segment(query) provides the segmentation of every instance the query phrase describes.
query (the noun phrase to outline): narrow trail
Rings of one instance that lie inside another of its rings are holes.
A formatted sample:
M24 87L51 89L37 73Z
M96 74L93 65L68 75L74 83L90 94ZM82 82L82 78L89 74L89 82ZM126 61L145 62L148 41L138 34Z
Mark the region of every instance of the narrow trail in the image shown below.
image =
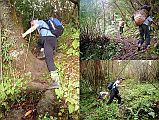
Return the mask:
M115 60L140 60L138 59L147 60L154 60L159 58L158 56L152 53L151 49L155 46L156 42L156 40L155 39L151 39L151 47L149 49L145 50L138 51L137 48L137 42L136 38L121 38L121 37L118 33L117 36L115 40L116 43L122 45L121 49L120 49L119 53L115 54L117 55L114 55L112 59ZM142 48L144 45L143 43L143 45Z
M56 98L54 91L47 90L47 89L49 86L49 80L50 78L42 76L44 72L49 75L49 73L46 66L45 60L40 60L35 57L36 56L32 54L33 57L35 61L34 64L30 65L29 67L29 71L31 71L32 78L26 85L27 89L23 93L22 91L21 96L24 96L25 100L11 105L11 110L8 112L7 113L4 119L5 120L15 120L15 119L19 120L23 119L24 120L36 120L39 114L43 114L46 112L53 116L57 116L58 117L59 109L60 109L59 105L63 104L59 102ZM75 82L78 78L79 80L79 61L78 57L74 56L70 56L66 54L60 53L56 53L55 62L57 64L61 64L64 72L64 80L61 81L68 83L69 83L69 81ZM62 118L58 118L61 119L64 119L68 117L67 112L62 114ZM38 70L39 71L36 71L35 66L37 66ZM26 77L26 81L28 80Z

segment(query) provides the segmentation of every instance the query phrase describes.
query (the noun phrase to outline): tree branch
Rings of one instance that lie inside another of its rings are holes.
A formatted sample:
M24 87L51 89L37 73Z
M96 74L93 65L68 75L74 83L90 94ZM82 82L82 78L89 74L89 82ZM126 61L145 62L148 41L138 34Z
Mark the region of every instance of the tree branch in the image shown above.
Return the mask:
M121 14L121 15L124 20L126 24L126 26L128 26L129 27L126 21L126 19L125 15L120 8L116 2L115 0L114 3L119 10Z
M136 10L136 9L132 1L133 0L129 0L129 2L130 2L133 9Z

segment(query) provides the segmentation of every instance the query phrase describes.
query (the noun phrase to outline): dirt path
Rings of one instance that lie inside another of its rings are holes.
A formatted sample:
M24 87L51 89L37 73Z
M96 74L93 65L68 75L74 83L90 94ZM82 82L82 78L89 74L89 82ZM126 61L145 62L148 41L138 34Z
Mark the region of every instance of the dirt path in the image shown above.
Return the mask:
M156 40L154 39L151 40L151 47L149 49L145 50L138 51L137 48L137 40L134 38L121 38L120 35L116 35L118 36L116 40L115 38L115 41L116 43L121 45L122 46L120 52L115 55L114 55L112 59L115 60L140 60L138 59L142 60L140 59L145 60L152 60L159 59L159 57L151 52L153 51L152 50L156 42Z
M6 113L4 120L15 120L15 119L19 120L23 119L24 120L35 120L37 119L39 114L43 114L47 111L50 115L58 117L60 119L65 119L65 118L69 116L67 115L68 111L67 111L63 113L62 114L61 118L57 115L59 112L60 107L56 107L61 105L57 99L56 100L56 96L54 92L49 90L45 90L48 88L49 84L47 77L46 77L45 81L44 79L39 79L41 78L44 71L47 73L46 68L45 60L38 60L32 53L32 57L30 58L34 58L35 62L27 68L29 68L29 70L33 76L33 79L28 83L27 84L27 90L22 92L21 96L24 96L24 101L19 102L12 105L10 111ZM63 82L68 83L69 83L69 81L75 82L75 80L79 80L79 58L74 56L70 56L65 54L59 53L57 53L55 59L55 63L57 64L61 64L64 72L64 80L62 80ZM38 70L37 72L35 68L37 66ZM37 65L38 63L38 67Z

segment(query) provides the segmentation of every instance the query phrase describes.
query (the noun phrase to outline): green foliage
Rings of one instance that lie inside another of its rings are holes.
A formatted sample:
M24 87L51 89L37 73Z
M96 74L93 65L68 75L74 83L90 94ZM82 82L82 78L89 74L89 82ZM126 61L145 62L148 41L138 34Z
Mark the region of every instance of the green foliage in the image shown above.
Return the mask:
M120 89L120 93L122 98L122 103L123 103L120 109L118 108L116 99L113 102L113 103L107 106L106 103L108 99L107 99L103 101L98 101L96 100L97 96L94 94L86 94L86 93L80 96L81 100L80 103L81 109L81 116L80 114L81 119L86 120L97 120L95 119L102 120L117 120L121 119L126 120L151 120L155 119L156 115L155 111L152 109L152 105L154 101L158 100L159 96L158 91L159 93L159 90L155 88L154 87L152 84L146 83L138 83L134 80L131 80L129 79L122 84L126 86Z
M153 53L159 55L159 45L158 43L154 49L153 48Z
M150 84L142 84L140 85L136 85L136 88L131 89L131 92L130 91L130 90L128 90L126 95L125 100L126 101L125 104L127 104L127 107L131 108L131 116L135 118L133 119L137 119L140 118L144 119L148 118L151 119L155 117L155 113L153 109L151 108L153 100L154 102L158 96L156 88L155 88ZM128 93L129 91L130 93Z
M80 104L81 108L80 110L81 112L80 118L82 118L84 120L98 120L96 119L103 120L107 120L105 119L110 120L116 120L116 117L117 119L119 112L118 114L118 109L116 104L114 104L114 103L109 106L106 105L106 100L105 102L99 101L96 100L96 96L91 94L91 95L84 100L83 99L85 98L81 98Z
M24 26L24 28L28 28L29 19L30 21L32 17L36 18L40 18L42 19L47 18L52 15L50 15L50 10L52 7L49 1L45 1L33 0L29 1L31 0L20 1L22 0L16 0L16 1L11 4L14 4L15 6L17 11L21 13L23 16L23 20L22 22Z
M156 30L152 31L154 33L152 33L155 40L156 38L156 44L152 51L153 53L159 55L159 44L158 40L159 36L159 30L154 29Z
M50 117L48 113L44 113L46 114L44 116L40 115L39 114L38 120L57 120L57 118L51 116Z
M68 24L65 26L65 30L63 34L60 38L57 39L59 39L58 42L58 48L60 51L69 55L75 56L79 56L79 36L80 32L79 29L75 29L73 25L72 24Z
M107 44L107 43L102 44L102 42L98 41L100 42L95 43L97 44L92 44L90 43L89 45L87 44L86 43L84 47L85 51L83 52L81 52L81 60L89 60L94 59L92 60L97 60L101 59L99 60L111 59L113 55L118 54L116 53L120 50L120 46L115 44L114 42L111 42Z
M12 57L11 52L15 44L15 41L9 41L6 36L5 31L3 31L4 33L2 35L2 51L0 53L1 54L3 59L2 58L3 65L2 63L3 74L1 76L2 79L0 81L0 111L2 111L4 112L9 110L11 104L18 102L24 98L21 96L20 95L21 91L27 89L24 87L26 84L26 82L25 82L23 77L18 77L20 76L16 75L16 71L14 67L13 69L12 62ZM0 112L0 119L2 116L2 112Z
M25 86L24 88L25 84L24 79L20 78L16 78L13 76L3 75L3 80L1 81L0 88L0 111L3 110L9 110L10 105L16 102L19 102L21 99L21 95L20 97L21 90L25 90Z
M12 60L12 58L9 53L9 52L13 46L14 43L13 43L9 41L8 42L6 37L2 37L2 51L0 53L1 54L3 58L3 62L8 62Z
M103 9L101 5L99 5L99 2L95 0L87 1L89 0L82 0L80 3L80 24L81 28L86 28L86 26L88 30L89 28L89 32L97 33L95 32L99 31L97 32L103 32L98 30L100 29L96 26L98 25L97 22L97 20L100 24L102 19L103 22L102 18L103 14L102 15Z
M76 9L74 9L74 4L73 6L72 2L61 0L57 0L53 1L49 0L22 0L12 0L11 4L14 6L15 6L17 12L18 11L22 17L22 22L25 29L27 29L29 26L29 22L32 18L45 19L46 19L50 17L57 17L66 23L72 22L76 24L76 19L74 19L77 15L78 10ZM72 9L74 12L74 14L72 14Z
M78 97L79 93L79 89L76 89L76 86L79 84L78 81L77 82L73 84L73 83L70 82L67 84L62 83L62 87L59 87L61 88L55 90L56 92L56 94L58 98L62 98L62 97L66 98L65 102L67 103L69 112L70 114L78 110L79 110L79 106L78 99L79 95Z
M64 60L61 64L61 61L60 63L56 63L57 69L58 67L58 72L60 77L61 83L61 87L59 89L55 89L55 94L56 92L57 98L61 101L64 97L65 99L65 103L67 104L69 113L71 114L74 113L74 112L79 110L79 100L78 102L79 98L79 81L75 79L76 80L68 80L70 81L65 80L64 75L64 69L63 69L66 64L67 64ZM62 110L64 109L64 105L62 106L61 107L61 112L65 112Z
M90 88L91 87L89 81L84 80L81 76L80 81L80 87L83 89L80 89L80 94L83 94L91 92L90 91L89 87Z

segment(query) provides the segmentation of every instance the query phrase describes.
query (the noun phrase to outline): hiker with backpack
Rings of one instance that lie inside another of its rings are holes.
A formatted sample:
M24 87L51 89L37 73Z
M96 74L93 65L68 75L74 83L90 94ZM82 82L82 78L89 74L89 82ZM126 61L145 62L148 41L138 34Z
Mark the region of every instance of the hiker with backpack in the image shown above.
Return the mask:
M53 51L55 50L57 42L57 37L58 37L62 34L64 29L60 21L56 18L50 18L47 20L43 20L33 19L30 21L31 27L24 33L22 35L23 38L27 35L31 33L37 29L39 33L40 37L39 36L38 44L37 42L39 48L43 48L41 50L41 52L44 52L45 60L48 69L51 75L51 78L53 82L51 86L47 89L57 88L61 87L60 86L59 76L56 70L56 68L53 57Z
M117 98L118 100L118 105L122 104L121 103L121 96L120 98L118 87L122 85L119 84L121 84L123 80L126 80L123 78L119 78L114 82L112 82L108 84L108 88L110 92L109 101L108 99L107 105L111 104L114 98Z
M123 32L124 26L124 21L122 17L122 20L119 21L119 26L120 36Z
M140 38L138 42L138 51L142 50L141 49L141 47L145 40L146 40L146 42L144 48L145 49L149 48L150 46L150 29L149 29L151 24L153 23L154 24L157 26L157 25L150 16L149 13L151 9L151 7L147 5L145 5L141 7L140 10L137 11L132 17L135 22L138 27L139 25Z

